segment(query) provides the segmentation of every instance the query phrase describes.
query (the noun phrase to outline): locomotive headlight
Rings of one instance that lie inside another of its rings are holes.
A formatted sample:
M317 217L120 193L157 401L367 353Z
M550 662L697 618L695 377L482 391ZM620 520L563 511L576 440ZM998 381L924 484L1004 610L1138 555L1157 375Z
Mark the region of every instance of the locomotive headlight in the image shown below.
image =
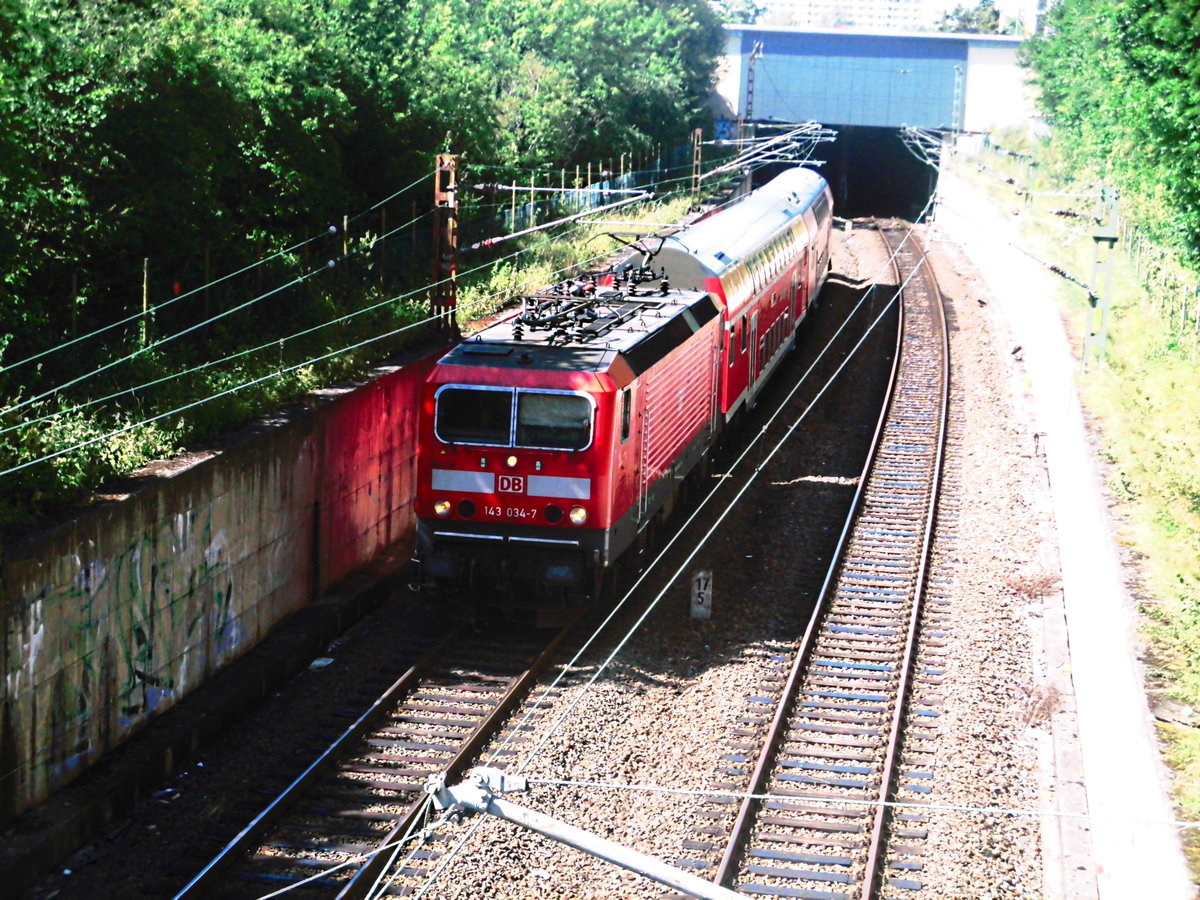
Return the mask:
M586 509L580 506L573 506L569 513L569 519L571 523L577 526L581 526L586 523L588 516Z
M433 508L436 515L441 518L445 518L450 514L452 506L451 502L446 499L440 499L434 503Z
M518 462L518 458L514 455L511 455L506 458L505 463L508 468L515 468Z

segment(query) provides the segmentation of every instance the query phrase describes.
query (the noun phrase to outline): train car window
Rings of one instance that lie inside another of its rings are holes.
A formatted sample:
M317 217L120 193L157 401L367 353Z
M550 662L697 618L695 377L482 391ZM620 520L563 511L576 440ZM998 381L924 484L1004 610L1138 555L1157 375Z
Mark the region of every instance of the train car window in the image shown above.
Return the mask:
M821 192L817 197L813 205L814 218L820 226L830 216L829 209L829 200L825 193Z
M748 329L745 320L739 320L738 327L740 331L740 347L742 353L746 352L748 345Z
M735 351L736 343L736 323L728 332L728 348L727 353L728 360L728 365L731 369L735 363L736 355Z
M435 431L440 440L452 443L491 444L508 446L511 438L512 390L486 390L452 387L443 389L438 393L435 420Z
M555 394L519 391L517 402L516 446L571 450L585 449L591 442L592 405L585 396L573 394Z
M621 427L620 438L621 442L627 441L630 433L631 417L631 388L625 388L621 394Z

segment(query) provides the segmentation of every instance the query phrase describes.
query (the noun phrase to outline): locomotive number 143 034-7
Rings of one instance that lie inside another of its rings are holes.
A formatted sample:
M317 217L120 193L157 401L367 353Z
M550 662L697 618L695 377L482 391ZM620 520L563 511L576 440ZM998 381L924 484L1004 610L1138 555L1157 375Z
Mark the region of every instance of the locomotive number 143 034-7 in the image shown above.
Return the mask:
M536 518L538 509L520 506L499 506L485 505L483 509L486 517L493 518L522 519L529 520Z

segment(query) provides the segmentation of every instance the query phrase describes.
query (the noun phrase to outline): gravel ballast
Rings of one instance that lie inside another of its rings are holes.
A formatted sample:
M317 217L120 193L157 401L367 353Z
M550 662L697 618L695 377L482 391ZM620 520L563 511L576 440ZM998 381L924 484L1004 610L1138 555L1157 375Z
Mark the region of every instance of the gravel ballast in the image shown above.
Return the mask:
M960 249L939 242L930 251L951 311L954 407L946 521L954 523L949 548L936 557L932 574L947 617L946 696L926 854L933 897L1094 897L1095 881L1086 830L1037 812L1082 804L1074 731L1074 709L1049 487L1022 366L987 290ZM518 801L669 862L687 857L703 822L698 797L621 788L632 784L703 792L721 781L722 760L774 654L787 651L802 632L803 610L780 601L811 588L811 576L795 571L810 564L785 519L805 514L787 490L793 479L822 480L837 486L859 474L842 465L824 466L820 448L806 447L785 468L768 475L744 516L786 512L775 531L746 549L739 521L715 537L710 561L717 578L716 611L710 623L687 619L687 586L676 587L547 743L524 774L541 781L598 782L603 787L539 783ZM247 738L232 734L211 747L169 801L145 803L127 823L65 865L72 872L45 881L34 896L166 896L170 867L186 870L206 848L214 851L232 824L217 821L228 800L260 782L242 748ZM664 888L504 823L484 822L425 897L661 898ZM307 673L299 691L285 690L252 728L257 756L276 781L283 776L263 735L297 721L334 670ZM836 240L834 271L851 279L873 278L884 260L873 233L859 227ZM607 653L585 659L534 725L525 748L539 741ZM335 666L379 653L365 627L340 648ZM471 820L449 828L436 848L444 851L476 824Z

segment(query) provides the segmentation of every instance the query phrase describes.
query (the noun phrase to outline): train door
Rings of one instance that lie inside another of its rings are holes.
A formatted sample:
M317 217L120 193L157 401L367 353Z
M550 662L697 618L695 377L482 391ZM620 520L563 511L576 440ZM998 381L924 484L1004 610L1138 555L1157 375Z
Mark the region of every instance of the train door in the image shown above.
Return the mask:
M760 361L760 356L758 342L758 319L759 315L757 311L750 316L750 354L749 366L750 380L751 384L755 384L759 378L759 372L758 365Z
M629 505L637 504L637 515L641 517L642 437L642 415L637 406L641 398L635 392L635 383L617 391L614 398L614 430L616 439L612 441L613 455L611 478L614 518L625 513Z
M636 453L638 473L636 482L637 498L637 520L639 528L646 518L648 511L648 489L651 482L650 464L648 455L650 447L650 422L648 416L648 401L651 391L651 385L654 372L647 372L637 399L640 401L635 417L634 427L636 432Z
M789 318L788 327L790 331L794 331L799 320L803 315L803 308L800 302L799 290L800 278L799 271L793 271L791 282L789 308Z
M800 295L799 304L801 311L800 315L803 316L807 313L810 299L810 249L806 246L802 256L799 287Z

